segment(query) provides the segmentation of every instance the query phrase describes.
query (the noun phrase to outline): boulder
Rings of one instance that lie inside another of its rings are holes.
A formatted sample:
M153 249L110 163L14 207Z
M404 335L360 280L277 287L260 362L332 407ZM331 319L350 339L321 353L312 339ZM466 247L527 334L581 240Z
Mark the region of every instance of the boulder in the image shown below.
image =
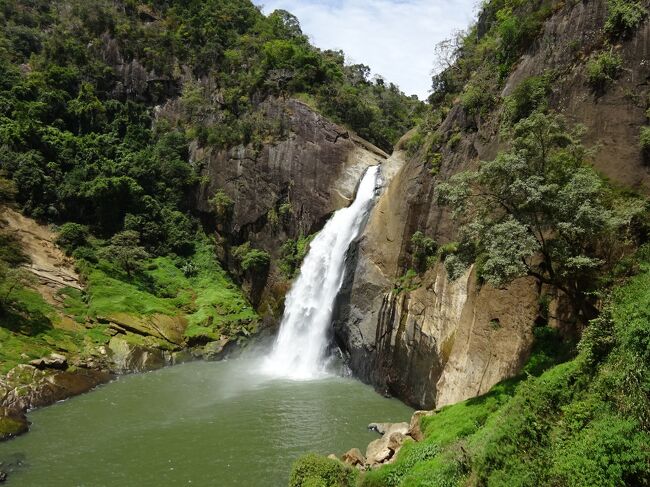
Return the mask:
M354 467L359 466L364 466L366 463L366 459L365 457L358 448L352 448L342 456L342 461L346 464Z
M373 467L374 466L381 464L390 459L394 452L388 447L388 441L386 437L381 438L373 441L368 445L366 452L366 465Z
M37 359L30 361L30 365L31 365L39 369L51 368L54 369L64 370L68 368L67 358L63 355L56 353L52 353L48 356Z
M28 422L25 416L22 412L2 407L0 407L0 441L9 439L24 433L28 431Z
M406 435L409 427L408 423L402 422L400 423L371 423L368 425L368 429L376 432L380 434L380 435L384 435L390 432L395 432L399 431Z
M108 346L111 358L117 372L141 372L159 369L166 365L165 353L159 349L146 347L130 343L126 340L116 336L111 339Z
M417 411L412 415L407 435L414 439L416 441L421 441L424 439L424 435L421 429L420 423L422 418L426 416L430 416L436 413L433 411L421 411Z

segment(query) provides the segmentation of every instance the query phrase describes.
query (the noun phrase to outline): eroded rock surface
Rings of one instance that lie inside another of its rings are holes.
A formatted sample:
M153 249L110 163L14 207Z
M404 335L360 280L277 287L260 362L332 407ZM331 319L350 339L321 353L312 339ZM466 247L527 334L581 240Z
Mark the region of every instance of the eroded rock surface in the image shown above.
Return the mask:
M337 339L355 375L417 407L437 407L482 394L499 381L517 374L530 354L535 323L540 316L539 298L543 293L552 296L548 324L564 331L571 317L564 295L544 288L532 278L519 279L503 289L478 284L474 270L451 283L440 264L418 278L415 288L395 293L396 282L411 267L410 238L419 230L441 245L456 241L457 230L447 210L437 202L436 185L463 170L475 169L481 160L492 160L504 144L498 113L476 120L458 103L451 109L437 131L442 141L458 136L458 144L439 146L440 165L432 172L430 158L425 152L409 156L398 148L389 161L394 175L378 202L365 231L349 259L349 270L339 302L335 325ZM644 22L634 36L612 47L622 58L624 75L604 93L595 94L587 83L584 58L602 48L602 28L607 11L605 0L568 3L555 11L545 23L540 38L522 58L504 86L503 96L510 95L522 80L553 70L557 74L550 100L551 107L567 116L570 122L586 126L584 143L594 148L593 165L613 180L646 194L650 193L650 166L645 163L638 142L640 128L646 124L646 104L633 97L650 77L650 23Z

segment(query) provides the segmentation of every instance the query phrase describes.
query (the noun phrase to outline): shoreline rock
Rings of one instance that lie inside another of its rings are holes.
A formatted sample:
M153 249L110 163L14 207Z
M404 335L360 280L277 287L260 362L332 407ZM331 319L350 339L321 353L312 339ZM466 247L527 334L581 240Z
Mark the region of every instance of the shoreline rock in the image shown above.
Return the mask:
M382 436L368 444L365 455L357 448L353 448L346 452L340 459L345 464L361 470L367 470L377 468L382 465L394 462L401 447L406 443L410 441L420 442L425 438L420 426L420 421L423 417L433 415L436 411L419 411L414 412L409 422L391 423L369 423L368 429L376 432Z

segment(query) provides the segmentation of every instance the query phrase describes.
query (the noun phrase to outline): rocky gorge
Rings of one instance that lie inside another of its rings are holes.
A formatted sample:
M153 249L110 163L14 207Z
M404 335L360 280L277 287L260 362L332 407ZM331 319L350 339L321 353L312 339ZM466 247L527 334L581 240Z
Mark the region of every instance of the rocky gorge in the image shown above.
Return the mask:
M290 485L347 486L427 485L581 485L644 485L648 482L647 447L615 444L636 454L614 477L580 465L582 459L607 464L588 445L606 445L597 424L613 425L612 439L643 442L648 429L646 360L648 203L650 192L650 40L649 3L617 0L551 1L490 0L482 5L476 24L447 44L449 65L433 78L434 88L426 106L382 81L369 81L362 66L347 64L340 53L312 48L291 14L280 10L268 16L245 0L204 9L198 2L172 8L163 2L101 2L48 12L12 4L2 16L12 27L0 57L10 75L1 95L12 116L0 118L0 321L0 441L28 431L27 412L85 392L125 374L145 372L197 360L223 360L274 336L283 319L285 300L314 238L336 211L351 205L368 167L380 166L374 206L347 252L340 290L333 305L329 347L354 377L418 410L409 422L370 424L382 437L342 455L298 460ZM50 28L52 22L86 37L77 49L94 61L92 73L84 71L70 53L31 33L49 49L34 48L32 60L25 55L18 24L22 14ZM483 208L466 202L487 195L496 205ZM19 114L40 112L36 129ZM230 15L211 18L226 8Z

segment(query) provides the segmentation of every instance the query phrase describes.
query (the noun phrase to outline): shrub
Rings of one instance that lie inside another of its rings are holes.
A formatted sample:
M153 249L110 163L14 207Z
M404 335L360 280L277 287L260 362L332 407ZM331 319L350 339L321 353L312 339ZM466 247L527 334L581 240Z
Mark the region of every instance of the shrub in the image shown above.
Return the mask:
M0 176L0 203L11 201L13 201L17 194L17 190L15 185L13 181Z
M303 487L307 486L320 487L352 487L356 484L357 472L339 461L319 456L315 454L309 454L297 460L292 469L289 485L291 487Z
M611 51L606 51L598 55L587 63L587 75L589 84L595 92L603 93L609 84L620 77L622 70L622 58L617 54Z
M435 263L435 258L437 250L437 243L429 237L427 237L420 231L416 231L411 238L411 244L413 259L413 265L418 272L424 272Z
M509 123L515 123L524 118L528 117L536 110L545 108L551 89L550 81L548 76L536 76L527 78L518 85L505 103L506 117Z
M20 264L28 262L29 260L28 256L24 253L21 242L15 233L4 232L0 232L0 261L4 261L12 266L17 266Z
M650 162L650 126L646 126L641 128L639 138L639 143L645 160Z
M268 252L258 249L251 249L244 257L241 262L241 266L244 271L248 271L251 270L256 271L263 270L268 268L270 264L270 256Z
M416 271L410 268L404 275L400 277L396 280L394 288L394 292L398 293L405 292L410 292L418 288L419 282L418 275Z
M461 104L470 115L481 115L486 113L491 108L494 103L494 97L490 91L490 87L487 81L481 80L469 82L460 97Z
M268 268L271 260L268 252L258 249L252 248L249 241L233 249L233 255L238 262L243 271L261 271Z
M638 1L622 0L608 0L608 16L605 25L605 31L613 38L623 38L631 36L637 29L646 17L648 13L646 9Z
M224 191L220 189L215 194L209 201L213 211L221 223L225 223L229 222L232 217L233 212L234 208L234 202Z
M454 150L458 145L462 139L460 132L455 132L449 139L447 143L447 147L451 150Z
M66 253L70 253L79 247L84 246L87 242L89 234L88 228L84 225L70 222L62 225L59 229L59 234L56 240L57 244L66 250Z

